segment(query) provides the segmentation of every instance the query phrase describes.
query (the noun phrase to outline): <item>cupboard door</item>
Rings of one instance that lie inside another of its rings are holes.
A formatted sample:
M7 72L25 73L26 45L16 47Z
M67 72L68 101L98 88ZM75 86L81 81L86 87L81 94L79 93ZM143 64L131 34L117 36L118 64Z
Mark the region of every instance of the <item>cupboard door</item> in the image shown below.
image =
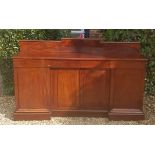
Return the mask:
M77 109L77 108L79 105L79 72L78 70L62 69L64 70L59 69L57 70L51 70L51 96L52 100L51 107L53 109Z
M143 100L144 86L144 79L145 74L144 70L134 69L116 69L114 70L113 71L113 86L113 99L111 105L111 109L115 108L118 109L142 109Z
M80 104L81 108L88 109L96 109L105 110L108 108L109 90L109 79L110 79L109 75L109 71L107 70L81 70L80 73L80 97L81 95Z
M18 108L21 109L47 109L48 107L47 98L48 82L47 78L48 76L48 72L45 70L47 69L37 68L18 68L17 73L18 94Z

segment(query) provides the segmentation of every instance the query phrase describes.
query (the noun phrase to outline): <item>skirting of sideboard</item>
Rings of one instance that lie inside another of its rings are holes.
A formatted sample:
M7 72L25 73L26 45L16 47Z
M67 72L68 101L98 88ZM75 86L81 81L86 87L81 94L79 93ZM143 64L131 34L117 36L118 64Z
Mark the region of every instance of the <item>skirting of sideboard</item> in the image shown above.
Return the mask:
M144 120L145 117L143 111L142 111L138 109L115 109L111 110L108 114L109 120L120 121L120 120L127 121L134 120L132 121Z
M52 116L53 117L108 117L110 121L111 120L117 121L120 120L128 121L132 120L136 121L139 120L143 120L144 118L144 113L141 111L135 110L127 111L117 110L113 110L109 112L104 110L70 110L54 110L50 112L14 112L13 116L15 121L26 120L50 120Z

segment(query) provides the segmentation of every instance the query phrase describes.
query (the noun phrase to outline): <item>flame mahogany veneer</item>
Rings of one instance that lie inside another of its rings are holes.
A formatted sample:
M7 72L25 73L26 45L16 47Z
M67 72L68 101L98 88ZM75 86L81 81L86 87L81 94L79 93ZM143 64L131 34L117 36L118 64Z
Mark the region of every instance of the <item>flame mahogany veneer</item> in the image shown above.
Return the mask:
M20 41L20 51L18 55L13 58L16 104L16 109L14 113L14 120L41 120L50 119L51 116L82 116L103 117L107 116L111 120L137 120L144 119L143 106L143 102L144 84L146 59L143 58L140 54L140 44L136 42L127 43L119 42L100 42L99 40L85 39L62 39L61 41L25 40Z

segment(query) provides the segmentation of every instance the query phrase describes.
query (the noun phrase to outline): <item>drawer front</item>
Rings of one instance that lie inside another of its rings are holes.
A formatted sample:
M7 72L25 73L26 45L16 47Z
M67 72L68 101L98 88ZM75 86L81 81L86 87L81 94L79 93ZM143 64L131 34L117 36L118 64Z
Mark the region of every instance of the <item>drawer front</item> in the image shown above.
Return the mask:
M55 61L48 61L48 67L52 69L74 69L83 68L87 69L92 68L96 69L97 68L109 68L109 61L90 61L86 60L85 62L85 60L77 61L69 60L68 62L67 60L57 61L53 60Z
M40 59L13 59L14 67L46 67L52 69L75 69L82 68L89 69L91 68L98 69L113 68L111 69L118 68L131 68L144 69L146 64L146 62L145 61L127 60L58 60Z
M14 59L13 64L14 62L14 67L45 67L53 69L57 68L60 69L67 69L71 68L69 69L84 68L109 68L109 61L104 61L88 60L50 60L46 59L48 60L40 59L37 60L33 59Z
M35 59L13 59L13 63L14 67L31 67L29 68L33 67L31 68L43 67L47 67L47 61L46 61L42 59L37 59L39 60Z

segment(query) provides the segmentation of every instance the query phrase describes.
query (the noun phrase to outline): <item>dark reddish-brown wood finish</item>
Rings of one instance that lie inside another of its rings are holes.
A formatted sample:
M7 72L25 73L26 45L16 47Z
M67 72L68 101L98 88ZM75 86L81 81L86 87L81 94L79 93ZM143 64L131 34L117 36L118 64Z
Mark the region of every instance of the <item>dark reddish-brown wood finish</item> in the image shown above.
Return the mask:
M144 119L143 108L143 98L144 88L145 68L146 60L140 54L140 44L136 42L129 43L115 42L100 42L99 40L85 39L63 39L60 41L32 41L24 40L19 42L20 46L20 51L18 55L13 58L14 68L15 93L16 99L16 109L14 113L14 120L41 120L48 119L52 116L107 116L113 120L137 120Z

